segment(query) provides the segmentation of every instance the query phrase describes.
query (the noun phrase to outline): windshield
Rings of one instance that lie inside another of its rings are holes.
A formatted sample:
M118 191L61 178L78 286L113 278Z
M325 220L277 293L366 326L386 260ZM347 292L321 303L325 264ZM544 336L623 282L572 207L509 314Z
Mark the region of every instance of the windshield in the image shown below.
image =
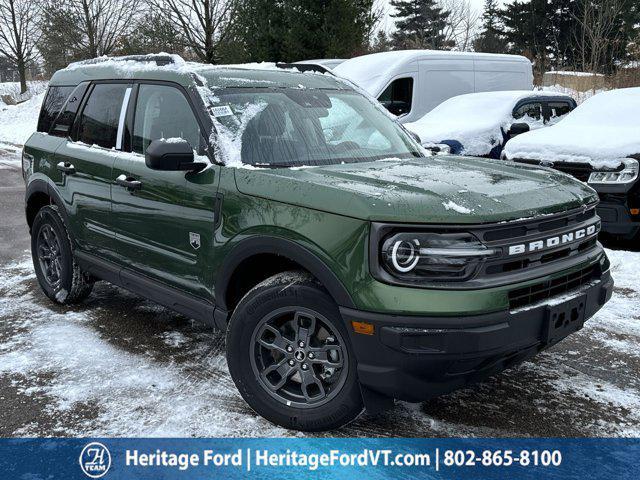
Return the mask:
M218 136L217 140L229 165L241 163L260 167L284 167L307 166L375 160L386 158L406 158L423 156L418 145L393 121L367 98L352 91L282 88L229 88L215 91L215 96L210 98L212 103L211 111Z

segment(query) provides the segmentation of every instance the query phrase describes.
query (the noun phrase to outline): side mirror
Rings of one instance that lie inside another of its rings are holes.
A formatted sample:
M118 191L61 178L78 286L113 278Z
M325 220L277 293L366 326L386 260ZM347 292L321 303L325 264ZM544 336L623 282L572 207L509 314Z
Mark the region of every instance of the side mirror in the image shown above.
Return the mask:
M158 139L151 142L147 148L145 158L145 162L148 168L153 170L168 171L198 171L204 169L207 164L203 162L195 162L193 150L190 144L186 141L182 139Z
M511 125L509 132L509 137L511 138L516 136L530 131L530 127L528 124L524 123L515 123Z

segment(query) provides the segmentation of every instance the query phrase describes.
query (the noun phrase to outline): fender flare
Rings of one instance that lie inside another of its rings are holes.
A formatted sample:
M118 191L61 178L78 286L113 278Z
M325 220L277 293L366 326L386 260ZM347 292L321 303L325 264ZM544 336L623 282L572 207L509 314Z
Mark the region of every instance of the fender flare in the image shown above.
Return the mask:
M68 213L64 203L55 188L47 181L40 179L35 179L28 184L25 193L25 216L28 222L27 210L30 198L37 193L44 193L50 198L52 203L58 207L66 226L69 226L68 217Z
M252 236L242 241L234 247L226 257L216 277L215 289L216 307L221 310L228 311L228 306L226 302L227 292L230 280L237 267L245 260L253 256L261 254L272 254L284 257L298 264L307 270L319 280L339 306L356 309L350 294L339 279L324 262L309 250L292 241L278 237L268 236Z

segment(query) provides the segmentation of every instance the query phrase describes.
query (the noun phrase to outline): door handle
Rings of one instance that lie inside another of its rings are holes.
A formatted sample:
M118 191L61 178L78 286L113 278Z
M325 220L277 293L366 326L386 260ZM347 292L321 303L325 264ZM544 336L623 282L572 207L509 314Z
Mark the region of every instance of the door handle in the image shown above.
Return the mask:
M135 178L126 176L124 173L116 178L115 183L119 185L127 188L127 189L132 191L141 189L142 185L142 181L135 180Z
M57 165L57 169L62 172L66 173L68 175L72 175L76 173L76 171L74 165L68 162L59 162Z

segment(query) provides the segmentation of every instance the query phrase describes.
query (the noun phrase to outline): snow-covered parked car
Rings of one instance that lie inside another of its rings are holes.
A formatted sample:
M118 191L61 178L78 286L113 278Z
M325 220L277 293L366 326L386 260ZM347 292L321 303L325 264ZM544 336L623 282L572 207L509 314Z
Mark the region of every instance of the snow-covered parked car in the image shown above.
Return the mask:
M454 154L495 158L500 158L503 147L510 138L522 133L556 123L576 107L576 101L567 95L541 91L502 91L465 94L451 98L438 106L416 122L406 123L405 127L419 136L423 146L437 150L445 149Z
M504 158L526 163L552 167L569 174L588 184L598 192L600 201L597 211L602 220L603 231L626 239L638 238L640 231L640 184L638 177L640 154L640 88L627 88L600 93L586 101L555 126L522 135L508 143L503 154Z

